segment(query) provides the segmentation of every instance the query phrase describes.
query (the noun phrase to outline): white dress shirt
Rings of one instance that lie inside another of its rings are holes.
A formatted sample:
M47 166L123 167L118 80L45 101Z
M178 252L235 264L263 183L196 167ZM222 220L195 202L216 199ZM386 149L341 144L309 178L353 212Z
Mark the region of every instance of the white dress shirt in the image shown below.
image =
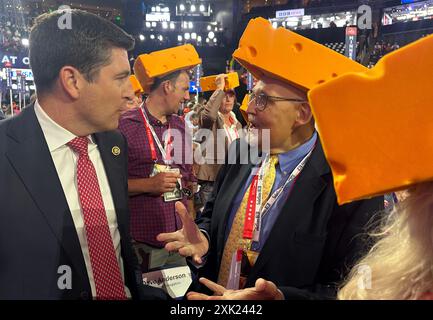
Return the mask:
M219 111L218 113L220 117L224 124L225 133L228 139L229 145L235 140L239 138L239 133L236 126L238 122L236 116L232 110L230 113L230 118L232 122L231 126L229 126L225 123L223 113L222 115Z
M57 172L70 210L77 233L84 258L93 297L96 297L96 290L95 285L84 224L84 220L79 198L77 183L77 166L78 156L66 144L77 137L72 133L60 126L50 118L36 100L34 108L36 116L42 129L46 141ZM118 227L115 209L110 188L100 153L91 136L89 136L88 154L95 168L106 213L111 236L120 268L123 281L124 281L124 271L121 253L120 235ZM130 298L131 294L125 285L125 290L128 298Z

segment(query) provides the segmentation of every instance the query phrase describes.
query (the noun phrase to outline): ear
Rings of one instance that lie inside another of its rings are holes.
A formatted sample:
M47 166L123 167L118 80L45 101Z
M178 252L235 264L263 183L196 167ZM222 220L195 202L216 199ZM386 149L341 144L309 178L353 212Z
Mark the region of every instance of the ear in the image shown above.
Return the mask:
M166 94L173 91L173 86L171 82L172 81L167 80L162 83L162 87L164 94Z
M297 118L294 124L295 127L303 126L304 125L310 123L310 122L312 118L312 112L309 103L305 102L306 103L300 103L298 106Z
M71 66L64 66L59 73L59 83L64 92L73 99L77 99L81 96L81 91L87 81L79 71L75 68Z

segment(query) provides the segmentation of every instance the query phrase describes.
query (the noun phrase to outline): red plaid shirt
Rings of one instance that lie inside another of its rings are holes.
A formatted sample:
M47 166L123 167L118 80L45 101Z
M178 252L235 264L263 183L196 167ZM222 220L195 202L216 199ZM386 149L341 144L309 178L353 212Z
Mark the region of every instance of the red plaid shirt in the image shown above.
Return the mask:
M173 232L181 228L182 224L175 211L174 201L170 202L165 202L162 196L152 196L148 194L140 194L129 198L129 205L131 213L131 235L133 239L154 246L163 248L164 244L156 240L156 236L160 233ZM128 179L148 178L152 171L154 163L152 159L149 143L140 109L134 109L128 111L122 115L119 124L119 129L123 134L127 140L128 146ZM182 154L183 163L172 163L171 168L179 168L182 175L182 187L186 186L188 182L195 182L196 180L192 172L192 164L185 164L185 155L191 156L192 153L190 145L191 141L190 135L185 135L185 124L184 120L176 115L168 116L166 124L163 124L149 113L148 109L145 107L149 120L162 144L164 143L163 137L163 133L170 127L172 131L176 130L182 134L182 144L177 143L175 138L173 142L173 149L172 154ZM155 146L158 158L157 163L164 164L161 154L155 141ZM181 201L186 205L186 197Z

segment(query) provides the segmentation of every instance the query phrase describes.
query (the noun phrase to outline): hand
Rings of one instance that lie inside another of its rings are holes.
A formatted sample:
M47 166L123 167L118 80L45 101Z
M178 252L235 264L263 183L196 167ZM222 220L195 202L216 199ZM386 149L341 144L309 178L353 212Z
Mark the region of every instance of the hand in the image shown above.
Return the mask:
M201 257L206 254L209 248L209 244L207 239L197 226L185 207L182 202L177 201L175 204L176 211L182 221L183 225L182 229L172 233L162 233L157 236L157 240L163 242L167 242L164 248L168 251L174 251L185 257L191 256L196 263L201 264L202 262Z
M224 90L225 86L225 80L228 76L225 74L220 74L216 76L215 83L218 91L219 90Z
M182 178L183 177L179 174L174 172L161 172L150 178L151 180L152 191L150 192L151 194L160 195L166 192L173 192L176 187L177 179Z
M277 287L273 282L265 280L261 278L257 279L254 287L237 290L228 290L222 286L205 278L200 278L200 283L201 283L214 292L215 295L211 296L206 295L201 293L194 292L190 292L186 295L188 300L284 300L284 295Z

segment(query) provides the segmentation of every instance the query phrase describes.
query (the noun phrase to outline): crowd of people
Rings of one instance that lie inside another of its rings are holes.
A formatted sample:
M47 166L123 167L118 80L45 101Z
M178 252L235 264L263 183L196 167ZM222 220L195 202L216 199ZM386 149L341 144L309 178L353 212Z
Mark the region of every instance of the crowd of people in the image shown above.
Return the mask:
M17 116L0 121L0 221L0 243L11 243L0 248L0 261L7 261L0 269L0 299L164 299L174 298L199 299L361 299L366 298L431 299L433 289L432 258L431 182L404 183L386 191L410 187L407 197L398 199L394 194L368 193L341 204L337 177L341 170L360 169L339 165L340 158L330 158L329 140L336 127L317 129L316 120L322 121L323 106L337 97L322 102L311 95L326 78L326 85L340 83L328 78L344 78L345 73L365 75L366 68L342 55L337 55L321 45L290 32L277 38L267 19L257 18L250 21L233 56L257 79L242 110L247 117L243 120L235 91L227 86L227 76L224 72L215 77L215 89L207 100L190 96L190 69L202 62L193 46L185 45L154 52L136 60L133 70L143 90L135 94L131 84L128 52L134 48L134 38L113 23L81 10L71 10L74 29L64 30L57 27L59 10L38 17L30 35L30 60L38 96ZM154 272L173 270L181 270L183 291L175 295L165 286L155 287L146 282ZM393 286L391 295L359 286L359 261L372 269L372 287ZM260 46L266 46L272 56L261 60L251 53L250 40L261 38ZM287 45L294 36L302 52L315 52L320 58L320 67L311 63L311 58ZM374 245L368 229L373 225L382 225L386 221L381 240ZM47 44L56 41L58 51L54 52ZM165 68L155 68L155 61L164 61ZM398 248L400 238L407 244L403 250ZM22 260L29 256L31 268ZM412 259L424 257L420 264ZM350 140L349 134L338 139Z

